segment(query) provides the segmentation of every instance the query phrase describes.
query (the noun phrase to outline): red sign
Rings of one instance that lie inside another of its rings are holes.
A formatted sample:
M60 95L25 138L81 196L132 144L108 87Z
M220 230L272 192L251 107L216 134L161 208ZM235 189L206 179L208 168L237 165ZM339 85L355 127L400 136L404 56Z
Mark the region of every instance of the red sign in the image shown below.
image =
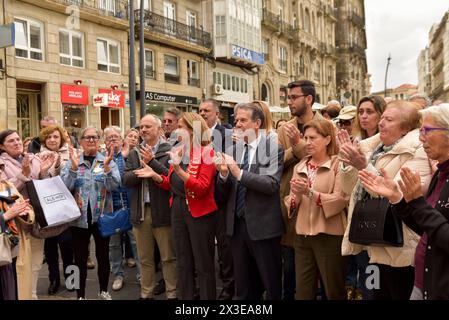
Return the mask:
M89 90L87 86L73 85L65 84L61 84L61 101L62 103L82 105L88 105L89 103Z
M125 106L125 92L123 91L107 89L99 89L99 93L107 93L108 95L107 103L106 107L113 107L124 108Z

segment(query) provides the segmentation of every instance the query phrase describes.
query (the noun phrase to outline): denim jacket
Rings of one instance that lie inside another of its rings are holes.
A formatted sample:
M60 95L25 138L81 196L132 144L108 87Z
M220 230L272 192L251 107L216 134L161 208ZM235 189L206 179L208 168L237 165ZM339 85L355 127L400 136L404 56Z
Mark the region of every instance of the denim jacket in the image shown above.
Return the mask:
M71 171L71 160L68 161L60 174L61 178L70 191L75 195L79 195L82 200L81 217L72 222L72 226L83 228L88 228L87 216L88 202L90 204L92 215L92 223L96 223L100 215L103 201L106 201L104 205L104 211L107 212L111 211L112 197L111 192L118 188L121 183L120 173L116 164L112 160L109 165L110 171L105 175L103 168L104 155L98 152L91 167L88 162L84 162L84 155L81 155L77 171ZM105 199L105 190L106 191L106 198Z

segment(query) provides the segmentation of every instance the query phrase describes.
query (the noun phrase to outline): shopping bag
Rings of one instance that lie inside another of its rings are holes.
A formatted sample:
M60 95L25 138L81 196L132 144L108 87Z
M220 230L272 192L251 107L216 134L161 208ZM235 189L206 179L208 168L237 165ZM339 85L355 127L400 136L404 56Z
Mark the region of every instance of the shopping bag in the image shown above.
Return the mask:
M38 226L42 229L53 227L59 230L64 229L55 227L66 224L77 219L81 216L80 210L74 198L59 176L56 176L51 178L40 180L34 180L26 182L26 186L30 201L35 213L35 215Z

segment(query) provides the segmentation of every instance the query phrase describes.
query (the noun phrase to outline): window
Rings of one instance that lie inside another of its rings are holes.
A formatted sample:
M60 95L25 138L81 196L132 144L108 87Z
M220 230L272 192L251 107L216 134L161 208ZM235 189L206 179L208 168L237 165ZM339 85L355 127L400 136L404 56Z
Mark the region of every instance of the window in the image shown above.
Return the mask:
M173 83L179 83L180 80L178 66L178 57L170 55L164 55L164 67L165 81Z
M199 72L198 61L188 60L187 61L188 82L189 85L199 87L200 85Z
M14 20L15 28L15 51L16 57L21 57L23 58L43 61L43 24L30 20L16 19Z
M267 60L269 59L269 50L270 46L269 43L269 39L263 39L262 42L262 52L264 56L264 59Z
M221 73L219 72L213 72L213 76L214 84L222 84L222 82Z
M310 14L308 9L305 9L305 13L304 26L304 30L307 32L311 32L310 18Z
M221 45L226 44L226 23L225 16L216 16L215 19L216 25L215 23L216 29L215 27L216 33L216 43L217 45Z
M297 15L295 12L293 15L293 19L292 23L293 27L295 30L298 29L298 22Z
M231 88L232 91L236 91L235 87L236 89L235 82L236 78L237 77L233 76L231 78L232 87Z
M144 0L144 10L151 10L151 0ZM135 7L136 9L140 9L140 0L138 0L136 5Z
M283 71L287 71L287 51L285 47L281 46L279 48L279 68Z
M299 59L299 75L301 75L301 76L305 75L304 59L302 55L301 55Z
M175 4L171 2L164 1L163 5L164 7L164 17L166 18L164 24L165 22L165 31L170 34L174 35L176 32L176 19Z
M60 29L59 34L59 43L60 63L64 65L83 68L84 66L84 38L82 33L73 31L65 30Z
M149 50L145 49L145 77L148 78L153 78L155 77L154 62L154 55L152 50Z
M243 80L242 87L242 92L246 93L248 92L247 87L247 79L241 79Z
M319 62L317 61L316 60L314 74L315 81L320 82L321 72L321 66Z
M112 13L115 13L115 0L100 0L99 7L99 9Z
M97 39L97 56L98 70L107 72L116 73L120 73L120 47L118 43L113 41L102 39Z

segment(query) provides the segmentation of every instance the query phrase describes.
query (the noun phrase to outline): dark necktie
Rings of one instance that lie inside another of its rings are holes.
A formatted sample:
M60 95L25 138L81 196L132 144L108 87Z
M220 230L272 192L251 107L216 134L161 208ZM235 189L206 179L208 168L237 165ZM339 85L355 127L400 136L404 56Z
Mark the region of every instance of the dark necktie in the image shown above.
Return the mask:
M244 215L246 192L246 187L244 186L239 182L238 182L236 198L236 204L235 211L238 218L240 218ZM244 171L248 171L249 167L249 151L248 144L245 144L245 149L244 153L243 162L241 168Z

